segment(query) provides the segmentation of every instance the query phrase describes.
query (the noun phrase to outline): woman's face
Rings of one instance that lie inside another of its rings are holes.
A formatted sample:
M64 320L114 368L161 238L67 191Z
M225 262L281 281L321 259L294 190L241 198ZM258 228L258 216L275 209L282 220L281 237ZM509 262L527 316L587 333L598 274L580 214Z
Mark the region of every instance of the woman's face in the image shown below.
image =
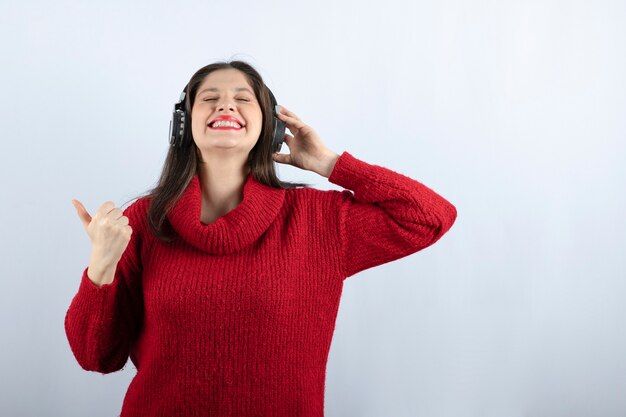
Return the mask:
M258 140L262 129L262 112L253 90L243 73L236 69L222 69L211 72L202 82L197 91L191 115L192 126L191 127L193 138L199 149L210 153L217 148L229 149L247 156ZM236 119L242 127L237 129L227 128L215 128L208 126L219 116L230 116Z

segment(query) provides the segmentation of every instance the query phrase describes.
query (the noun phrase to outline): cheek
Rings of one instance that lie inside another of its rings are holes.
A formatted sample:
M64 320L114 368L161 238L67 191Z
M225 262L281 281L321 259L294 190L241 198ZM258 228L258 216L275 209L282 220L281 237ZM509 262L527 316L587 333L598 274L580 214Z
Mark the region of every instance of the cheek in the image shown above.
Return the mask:
M262 127L264 122L262 113L260 111L254 116L255 118L256 124L259 128L260 130Z
M193 117L193 115L192 114L191 121L191 125L192 129L203 129L204 127L204 123L202 119L202 117L197 117L199 116Z

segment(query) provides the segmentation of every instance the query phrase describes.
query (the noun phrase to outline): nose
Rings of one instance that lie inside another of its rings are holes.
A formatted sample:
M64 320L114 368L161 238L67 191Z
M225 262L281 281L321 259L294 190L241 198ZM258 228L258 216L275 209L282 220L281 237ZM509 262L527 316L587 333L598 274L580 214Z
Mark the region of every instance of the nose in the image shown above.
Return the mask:
M220 111L226 108L231 109L229 110L234 110L234 106L231 104L223 105L223 104L218 106L218 110Z

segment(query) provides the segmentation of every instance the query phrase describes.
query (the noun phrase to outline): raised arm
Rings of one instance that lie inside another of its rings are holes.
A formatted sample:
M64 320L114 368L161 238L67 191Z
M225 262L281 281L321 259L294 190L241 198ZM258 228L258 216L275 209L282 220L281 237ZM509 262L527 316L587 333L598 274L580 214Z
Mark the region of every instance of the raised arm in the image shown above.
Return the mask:
M384 167L367 163L344 151L336 161L327 180L341 186L346 190L334 192L339 237L343 262L344 279L364 270L410 255L435 243L451 228L457 216L457 212L455 206L431 189L418 181Z
M141 234L139 230L144 223L139 214L139 199L125 209L123 213L128 219L133 232L127 246L117 264L113 266L114 278L112 282L100 285L95 283L102 282L101 277L89 277L90 267L93 273L99 273L101 268L90 265L84 269L78 290L71 303L65 317L64 324L66 335L73 354L83 369L103 373L109 373L122 369L128 359L131 344L141 328L143 316L143 299L141 283L142 266L140 253L141 245Z

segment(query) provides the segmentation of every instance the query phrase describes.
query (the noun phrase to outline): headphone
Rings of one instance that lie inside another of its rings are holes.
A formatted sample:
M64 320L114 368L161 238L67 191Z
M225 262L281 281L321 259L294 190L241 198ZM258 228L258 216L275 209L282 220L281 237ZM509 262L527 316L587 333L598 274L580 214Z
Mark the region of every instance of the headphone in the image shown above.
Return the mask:
M180 96L179 101L175 104L172 117L169 127L169 142L172 147L182 147L190 145L191 140L185 140L186 135L191 139L191 134L184 135L189 129L189 118L184 106L187 89L186 85ZM272 141L272 154L280 150L284 140L286 124L276 116L277 104L276 100L270 89L266 86L269 93L272 105L272 118L273 122Z

